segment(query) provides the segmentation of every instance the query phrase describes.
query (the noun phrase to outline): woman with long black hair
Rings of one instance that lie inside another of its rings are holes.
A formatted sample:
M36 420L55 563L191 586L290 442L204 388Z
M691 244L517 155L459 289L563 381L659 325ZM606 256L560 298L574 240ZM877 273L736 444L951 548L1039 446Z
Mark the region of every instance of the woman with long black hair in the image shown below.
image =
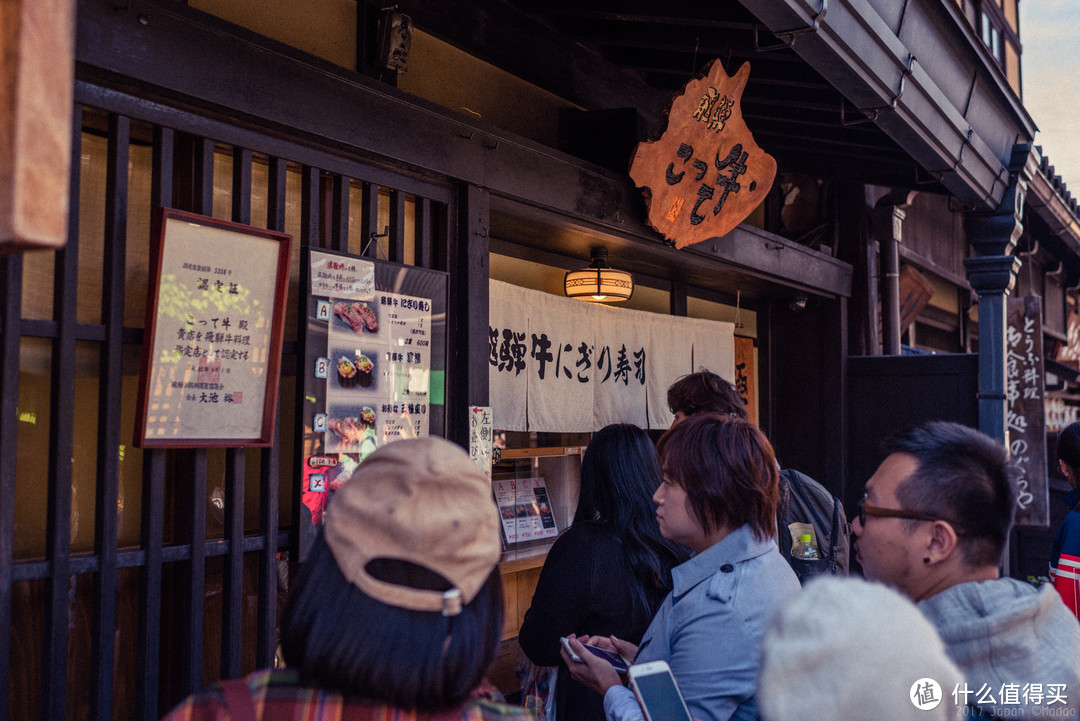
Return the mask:
M595 721L604 719L603 697L572 680L560 656L560 637L575 634L613 635L637 643L671 586L671 568L686 559L690 551L662 537L651 498L662 481L656 451L646 432L634 425L614 423L594 434L582 459L580 496L573 524L555 543L545 561L532 602L520 630L519 643L531 662L543 666L560 666L555 689L555 710L557 721Z

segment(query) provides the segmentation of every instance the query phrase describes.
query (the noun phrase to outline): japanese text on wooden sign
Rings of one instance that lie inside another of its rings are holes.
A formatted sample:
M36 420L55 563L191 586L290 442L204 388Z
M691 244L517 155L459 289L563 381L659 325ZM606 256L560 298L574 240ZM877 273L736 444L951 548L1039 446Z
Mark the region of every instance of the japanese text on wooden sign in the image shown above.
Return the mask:
M646 190L649 224L679 248L724 235L741 222L761 203L770 191L776 172L776 161L757 145L743 119L740 102L750 71L750 63L744 63L734 77L727 75L720 61L712 63L706 77L691 81L673 102L666 131L658 141L639 144L632 159L630 174L635 183Z
M1049 519L1044 400L1044 386L1040 298L1036 296L1008 299L1008 312L1006 369L1007 427L1010 458L1019 470L1017 494L1016 526L1049 527Z

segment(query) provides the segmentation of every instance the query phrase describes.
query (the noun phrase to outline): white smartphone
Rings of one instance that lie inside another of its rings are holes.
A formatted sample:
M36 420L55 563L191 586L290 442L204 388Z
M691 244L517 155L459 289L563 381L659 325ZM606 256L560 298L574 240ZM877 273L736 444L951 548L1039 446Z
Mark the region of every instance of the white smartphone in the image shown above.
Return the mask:
M587 644L582 644L587 650L609 662L619 674L624 674L628 671L629 663L619 654L600 647ZM573 661L581 663L582 659L572 650L567 637L560 637L560 642Z
M630 683L644 712L647 721L694 721L685 703L669 665L663 660L630 665L628 672Z

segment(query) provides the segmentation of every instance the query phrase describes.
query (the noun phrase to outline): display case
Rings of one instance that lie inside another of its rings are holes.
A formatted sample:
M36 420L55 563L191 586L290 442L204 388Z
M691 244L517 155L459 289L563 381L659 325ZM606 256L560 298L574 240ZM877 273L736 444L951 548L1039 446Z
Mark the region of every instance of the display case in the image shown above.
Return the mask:
M503 554L500 565L503 577L506 612L503 638L515 637L528 607L547 553L558 536L572 524L579 497L581 459L590 437L590 433L548 433L495 431L495 457L492 469L492 485L502 522Z

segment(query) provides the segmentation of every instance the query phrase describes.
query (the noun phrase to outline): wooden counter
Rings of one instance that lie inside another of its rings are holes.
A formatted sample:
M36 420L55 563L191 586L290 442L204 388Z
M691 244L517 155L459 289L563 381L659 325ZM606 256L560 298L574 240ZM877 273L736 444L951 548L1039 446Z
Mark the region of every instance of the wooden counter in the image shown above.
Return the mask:
M503 581L505 615L502 636L504 640L517 636L525 613L529 608L550 544L522 551L510 551L505 553L499 566Z

